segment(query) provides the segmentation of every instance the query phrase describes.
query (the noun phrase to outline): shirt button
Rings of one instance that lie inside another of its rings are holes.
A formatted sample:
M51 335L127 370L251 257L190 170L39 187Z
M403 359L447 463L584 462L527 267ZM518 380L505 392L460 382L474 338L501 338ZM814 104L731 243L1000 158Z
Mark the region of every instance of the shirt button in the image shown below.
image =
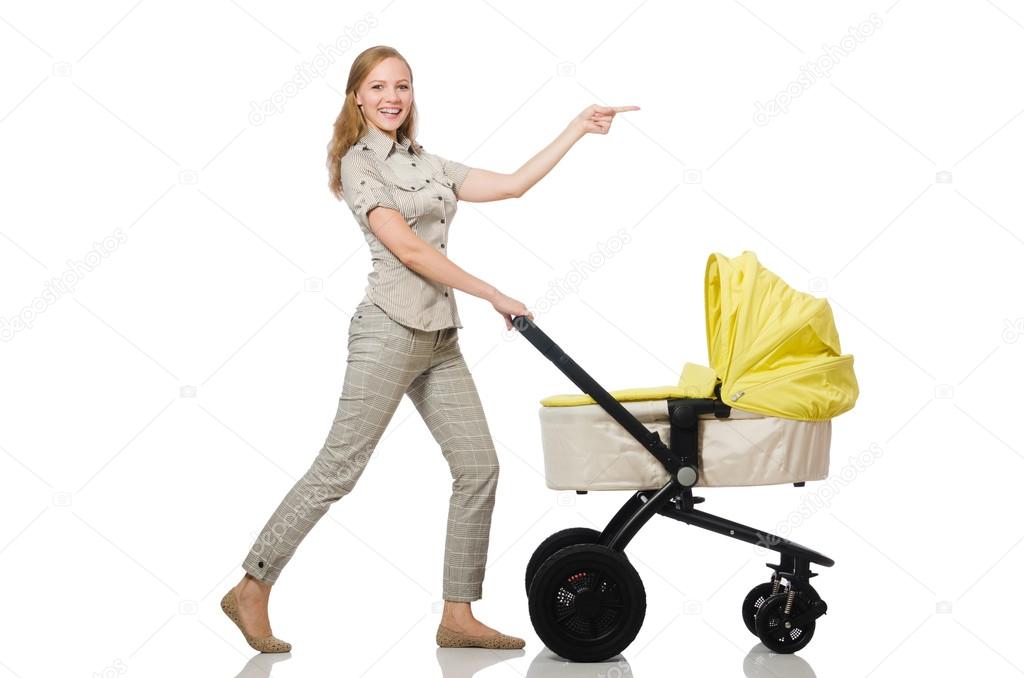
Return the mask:
M411 166L415 167L416 165L416 163L411 163Z
M440 247L443 248L445 248L445 243L441 243Z
M360 184L364 184L366 183L365 180L361 180L360 183Z
M442 200L442 197L441 196L437 196L437 200Z
M450 293L446 292L444 294L445 297L448 297Z
M428 183L430 182L430 179L426 179L425 182Z
M441 223L445 223L445 219L443 217L440 221Z

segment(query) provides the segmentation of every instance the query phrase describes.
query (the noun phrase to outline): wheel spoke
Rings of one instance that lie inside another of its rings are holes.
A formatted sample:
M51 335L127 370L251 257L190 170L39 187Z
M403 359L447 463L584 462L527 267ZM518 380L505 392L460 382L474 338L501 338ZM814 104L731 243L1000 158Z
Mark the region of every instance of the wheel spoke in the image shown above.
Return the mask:
M554 618L554 622L561 624L565 624L566 621L572 618L576 615L576 611L573 607L569 606L557 612Z
M601 607L605 609L610 609L619 610L624 608L624 601L618 596L610 597L607 593L602 596L601 603Z
M778 638L781 645L789 645L795 642L799 637L799 633L795 639L792 634L796 631L795 627L790 629L780 628L780 634Z
M790 628L785 627L781 614L773 616L770 621L774 623L770 628L770 636L781 646L789 645L798 642L800 637L806 633L805 629L798 626L794 626ZM794 636L795 631L800 631Z

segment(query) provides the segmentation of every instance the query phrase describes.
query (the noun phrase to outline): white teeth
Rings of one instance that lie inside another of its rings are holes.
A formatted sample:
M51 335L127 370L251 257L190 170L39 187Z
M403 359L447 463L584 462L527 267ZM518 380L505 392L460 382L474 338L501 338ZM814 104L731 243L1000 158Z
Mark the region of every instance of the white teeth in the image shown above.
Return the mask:
M398 114L400 111L400 109L380 109L381 111L385 113Z

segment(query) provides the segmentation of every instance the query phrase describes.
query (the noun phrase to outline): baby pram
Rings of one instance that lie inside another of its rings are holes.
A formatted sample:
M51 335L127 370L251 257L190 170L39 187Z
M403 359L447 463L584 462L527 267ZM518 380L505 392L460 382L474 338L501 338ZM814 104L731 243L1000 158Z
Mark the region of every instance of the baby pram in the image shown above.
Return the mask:
M662 515L780 553L769 581L754 586L741 605L745 626L772 651L789 654L806 646L827 606L810 584L810 565L833 566L831 558L785 539L693 508L704 499L693 495L691 487L802 484L827 477L832 418L852 408L859 394L851 355L842 355L829 302L794 290L760 264L752 251L731 259L716 253L709 256L705 276L705 309L709 367L686 362L678 385L607 392L526 316L514 317L515 327L585 393L550 396L541 401L540 419L547 487L562 490L635 490L602 531L578 527L556 532L539 545L527 565L525 581L532 626L549 649L572 661L603 661L618 654L634 640L644 620L647 600L643 584L623 549L653 515Z

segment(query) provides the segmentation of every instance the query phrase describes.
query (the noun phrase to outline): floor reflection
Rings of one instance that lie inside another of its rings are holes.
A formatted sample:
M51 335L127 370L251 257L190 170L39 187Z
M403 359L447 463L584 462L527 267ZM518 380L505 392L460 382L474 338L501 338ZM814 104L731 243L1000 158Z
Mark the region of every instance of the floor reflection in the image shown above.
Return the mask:
M545 648L537 654L531 663L527 673L527 678L612 678L628 676L632 675L629 663L621 654L613 657L603 662L579 663L568 661Z
M621 654L603 662L570 662L545 647L532 659L525 678L608 678L634 675L629 663ZM495 650L479 648L440 648L436 648L436 659L444 678L471 678L484 669L499 663L525 656L525 650ZM742 667L745 678L816 678L816 674L808 662L796 654L779 654L771 652L760 642L752 646L743 660ZM256 653L244 666L235 678L269 678L274 664L291 659L291 653Z
M787 678L816 678L816 674L808 662L796 654L778 654L772 652L759 642L751 648L743 661L743 673L748 678L778 678L783 675Z
M271 675L271 671L274 664L291 658L291 652L285 653L257 653L249 660L235 678L267 678Z
M470 678L483 669L501 662L525 656L525 650L496 650L480 648L445 648L437 647L436 656L443 678Z
M605 678L630 675L630 668L626 659L619 655L604 662L586 663L576 663L563 659L544 647L533 659L526 674L526 678ZM523 656L525 650L494 650L470 648L438 648L436 654L443 678L470 678L483 669L498 663Z

